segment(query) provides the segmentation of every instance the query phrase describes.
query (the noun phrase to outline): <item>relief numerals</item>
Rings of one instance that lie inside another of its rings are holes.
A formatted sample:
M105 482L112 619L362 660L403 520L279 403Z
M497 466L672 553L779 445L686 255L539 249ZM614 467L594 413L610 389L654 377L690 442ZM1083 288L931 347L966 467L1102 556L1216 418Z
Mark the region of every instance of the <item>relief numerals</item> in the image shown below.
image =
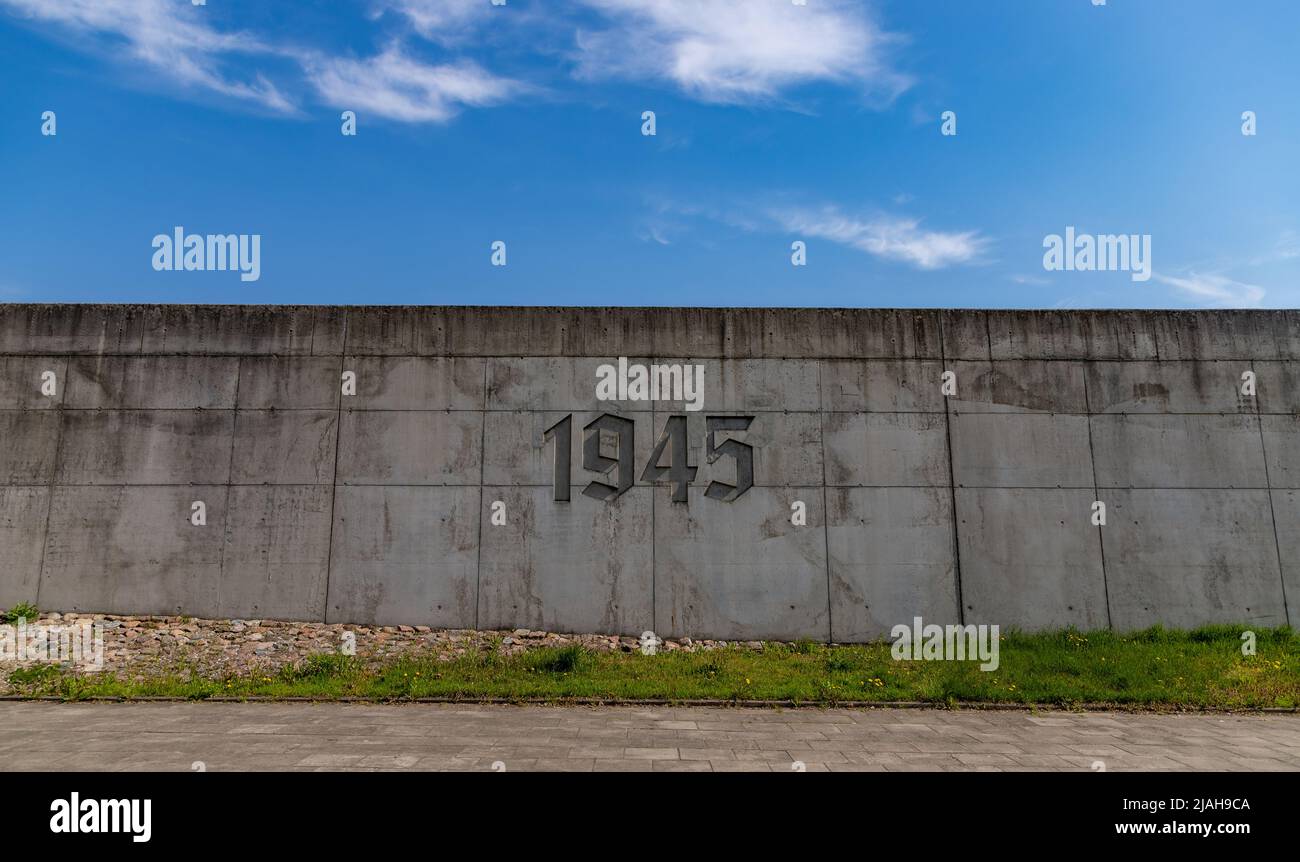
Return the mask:
M582 491L584 496L607 502L613 501L631 488L634 482L634 424L632 420L610 414L603 414L583 427L582 469L613 479L616 485L593 480ZM742 432L748 429L754 417L706 416L706 460L710 465L725 457L735 461L736 485L712 480L705 490L706 497L732 503L753 486L753 446L733 439L717 440L717 432ZM689 463L686 415L669 416L640 478L642 482L655 483L667 480L672 486L672 501L687 502L689 486L699 470ZM572 428L573 417L571 413L544 431L543 443L554 440L553 477L554 501L570 501ZM616 457L608 457L601 450L602 433L614 437Z

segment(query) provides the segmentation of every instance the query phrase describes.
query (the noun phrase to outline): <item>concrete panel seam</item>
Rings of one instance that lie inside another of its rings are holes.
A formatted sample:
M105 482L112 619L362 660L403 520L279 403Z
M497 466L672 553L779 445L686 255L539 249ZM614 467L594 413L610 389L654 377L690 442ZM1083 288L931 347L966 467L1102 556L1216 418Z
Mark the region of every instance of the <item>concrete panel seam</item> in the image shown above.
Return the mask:
M1256 422L1259 433L1264 466L1265 480L1268 487L1267 494L1279 568L1284 615L1289 627L1292 623L1290 616L1290 607L1286 591L1286 571L1285 564L1282 558L1271 480L1269 472L1267 449L1263 428L1263 423L1258 411L1258 399L1254 398L1254 405L1256 412ZM1251 371L1254 372L1254 362L1251 361Z
M62 454L64 417L62 407L66 398L68 381L72 358L69 356L64 358L63 373L63 395L57 408L58 418L56 433L55 455L47 490L47 505L40 563L37 575L36 595L33 600L39 608L41 588L44 579L45 559L48 548L51 516L53 504L55 482L58 476Z
M944 398L945 440L949 472L949 488L952 511L952 536L954 559L955 585L958 613L958 624L964 625L965 608L962 584L962 574L959 529L959 514L956 491L957 485L953 454L950 398L946 394ZM942 367L946 370L947 366L943 318L941 314L938 321L939 333L939 347ZM986 337L989 331L986 315ZM988 337L991 351L991 336Z
M931 410L881 409L832 409L820 410L804 409L794 410L746 408L744 412L749 414L780 416L822 414L852 416L865 414L876 415L941 416L943 411ZM1220 410L1200 411L1118 411L1106 413L1091 413L1086 411L1054 410L1050 412L1022 414L1029 416L1070 416L1082 418L1092 416L1140 417L1175 416L1226 416L1249 415ZM230 411L232 407L177 407L61 406L65 413L99 413L110 411L117 413L181 413ZM367 407L358 411L368 414L399 413L477 414L481 413L510 415L530 411L519 408L494 408L486 410L458 408L413 408ZM974 409L985 405L968 401L961 410L952 411L957 415L1021 415L1009 410L988 410ZM276 406L272 407L241 407L240 410L261 411L273 410L277 413L310 413L329 408ZM1261 411L1253 415L1268 416L1293 416L1298 414L1290 411L1279 410L1274 412ZM573 407L568 412L586 411L591 413L595 408ZM649 410L628 410L633 414L649 414ZM22 408L0 408L7 412L21 412Z
M818 411L819 437L821 453L822 491L822 513L824 546L826 555L826 570L828 643L834 642L833 607L833 593L831 571L831 559L829 543L829 513L826 468L826 453L824 419L824 412ZM818 384L817 403L822 404L824 396L822 374L823 361L817 361L817 378Z
M223 533L219 557L214 614L219 614L222 606L222 595L225 584L225 568L226 548L230 540L232 519L230 515L230 504L234 459L238 437L239 397L244 359L240 358L236 363L236 376L234 396L232 406L231 443L225 485L225 496L222 513L223 525Z
M350 312L345 309L342 316L342 347L339 358L338 374L334 382L340 389L337 401L334 464L334 469L331 485L330 522L327 554L325 596L322 617L322 622L328 622L330 608L329 604L331 583L333 578L333 538L337 514L337 492L339 484L338 469L338 462L343 430L342 423L343 399L341 388L341 382L347 360L346 346L349 333Z
M480 469L478 486L479 490L478 522L475 573L475 615L474 626L476 630L479 626L481 601L481 582L483 523L483 508L485 500L485 489L484 484L486 459L486 429L487 407L489 399L488 384L490 361L483 361L483 378L482 411L480 411L480 448L479 455Z
M1091 407L1088 386L1088 376L1085 372L1083 380L1085 407L1088 411L1087 425L1090 462L1093 479L1094 501L1100 497L1097 481L1096 461L1093 442ZM1106 563L1106 555L1104 541L1104 525L1097 525L1097 530L1103 579L1103 588L1107 617L1107 628L1113 630L1113 623Z
M651 589L650 594L651 616L651 630L657 633L659 629L657 619L658 604L657 585L657 558L656 554L657 538L657 508L655 486L652 486L650 492L651 522L650 540L651 570ZM654 422L656 414L652 409L651 418L651 439L654 440ZM657 346L656 335L652 334L651 347ZM660 362L660 357L652 355L651 364Z

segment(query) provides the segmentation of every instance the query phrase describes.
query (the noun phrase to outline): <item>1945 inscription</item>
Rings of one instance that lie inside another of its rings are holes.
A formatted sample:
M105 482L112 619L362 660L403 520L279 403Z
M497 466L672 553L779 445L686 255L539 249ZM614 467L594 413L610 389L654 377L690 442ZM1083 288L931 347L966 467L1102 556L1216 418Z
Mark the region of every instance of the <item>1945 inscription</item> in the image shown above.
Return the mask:
M593 480L582 491L584 496L607 502L613 501L632 487L635 473L634 456L634 421L611 414L603 414L583 427L582 466L584 470L607 477L612 473L615 485ZM708 498L732 503L753 486L753 446L734 439L717 440L718 432L744 432L751 426L754 416L707 416L706 421L706 460L710 465L725 457L735 461L735 485L712 480L704 492ZM655 483L667 480L672 486L672 501L687 502L689 484L694 481L699 468L690 464L687 440L687 416L674 414L668 418L640 478L642 482ZM543 435L543 443L554 440L553 461L553 499L558 502L569 502L572 473L571 456L573 415L569 414L548 428ZM615 436L617 456L611 459L601 451L601 431ZM666 454L669 462L663 463Z

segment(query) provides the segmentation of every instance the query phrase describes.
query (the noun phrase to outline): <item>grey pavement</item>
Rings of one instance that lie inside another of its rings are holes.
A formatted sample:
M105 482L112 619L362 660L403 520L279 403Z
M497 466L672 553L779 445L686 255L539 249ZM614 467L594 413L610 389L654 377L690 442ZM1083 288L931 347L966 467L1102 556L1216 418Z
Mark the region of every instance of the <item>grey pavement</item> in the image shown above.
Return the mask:
M904 709L753 709L701 707L594 707L260 703L82 703L0 702L0 770L217 771L264 770L317 771L799 771L1108 771L1153 770L1300 771L1300 715L1146 714Z

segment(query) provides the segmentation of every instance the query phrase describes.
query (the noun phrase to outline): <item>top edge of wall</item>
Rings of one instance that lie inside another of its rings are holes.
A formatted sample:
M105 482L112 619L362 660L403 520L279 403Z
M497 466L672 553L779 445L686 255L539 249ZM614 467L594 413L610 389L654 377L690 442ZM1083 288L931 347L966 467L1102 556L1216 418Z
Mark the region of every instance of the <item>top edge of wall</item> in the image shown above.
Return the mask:
M987 310L979 309L571 307L53 304L4 304L0 306L0 354L51 355L251 355L328 356L353 355L728 358L798 358L978 360L1023 359L1162 360L1300 360L1300 310Z

